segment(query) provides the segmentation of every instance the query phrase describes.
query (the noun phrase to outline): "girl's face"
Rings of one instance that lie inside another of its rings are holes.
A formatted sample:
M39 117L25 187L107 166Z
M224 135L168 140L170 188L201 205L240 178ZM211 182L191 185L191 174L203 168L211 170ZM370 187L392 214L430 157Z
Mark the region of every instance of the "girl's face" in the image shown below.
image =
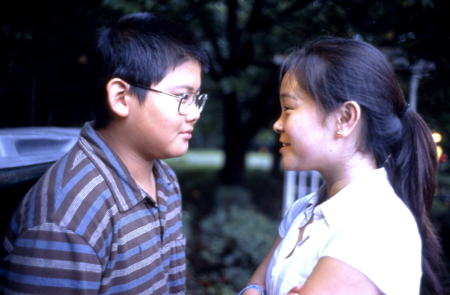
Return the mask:
M274 125L274 131L280 134L281 150L283 167L287 170L295 170L300 171L315 170L323 173L326 168L332 163L333 149L333 139L336 132L336 117L330 114L326 116L322 114L316 103L304 90L299 87L296 77L292 74L287 73L283 78L280 91L280 100L282 111L281 116Z

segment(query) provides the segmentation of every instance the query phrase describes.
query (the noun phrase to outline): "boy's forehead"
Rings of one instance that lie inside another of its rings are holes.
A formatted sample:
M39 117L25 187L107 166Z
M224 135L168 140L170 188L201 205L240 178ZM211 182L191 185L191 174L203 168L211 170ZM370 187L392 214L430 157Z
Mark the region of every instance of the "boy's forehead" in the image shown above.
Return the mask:
M180 69L183 69L187 67L190 68L194 67L195 68L200 70L200 72L202 71L202 67L200 62L197 60L193 59L189 59L178 63L172 67L169 67L168 71L167 71L168 73L172 72L177 71Z
M194 60L188 60L173 67L168 69L164 78L158 83L155 85L164 84L168 84L172 88L184 89L195 90L200 86L201 80L201 65L198 61Z

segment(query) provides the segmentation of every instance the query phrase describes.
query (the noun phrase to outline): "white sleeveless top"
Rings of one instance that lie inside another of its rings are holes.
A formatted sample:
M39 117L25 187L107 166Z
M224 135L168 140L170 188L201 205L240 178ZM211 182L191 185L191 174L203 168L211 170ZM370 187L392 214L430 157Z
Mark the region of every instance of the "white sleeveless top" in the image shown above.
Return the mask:
M326 256L336 258L357 269L367 276L384 294L415 295L419 294L421 274L421 239L413 215L395 193L389 183L384 167L364 175L351 183L330 199L316 207L318 195L314 193L296 201L279 226L279 234L282 239L273 256L266 275L266 287L268 295L285 295L293 286L303 285L320 258ZM297 244L299 229L307 223L313 213L315 220L305 228L302 241ZM295 247L295 251L289 258L285 259Z

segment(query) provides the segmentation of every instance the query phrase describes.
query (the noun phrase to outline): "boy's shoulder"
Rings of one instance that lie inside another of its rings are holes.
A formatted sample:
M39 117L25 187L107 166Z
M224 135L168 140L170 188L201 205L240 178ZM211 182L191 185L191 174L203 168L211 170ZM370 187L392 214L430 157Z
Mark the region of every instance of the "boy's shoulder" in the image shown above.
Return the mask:
M80 148L76 144L68 153L56 162L49 168L32 188L27 193L16 211L16 218L28 218L33 214L35 215L34 222L27 221L28 227L36 225L43 222L52 222L56 224L60 224L70 211L78 215L81 204L86 208L94 203L100 194L108 190L108 186L104 178L100 172Z

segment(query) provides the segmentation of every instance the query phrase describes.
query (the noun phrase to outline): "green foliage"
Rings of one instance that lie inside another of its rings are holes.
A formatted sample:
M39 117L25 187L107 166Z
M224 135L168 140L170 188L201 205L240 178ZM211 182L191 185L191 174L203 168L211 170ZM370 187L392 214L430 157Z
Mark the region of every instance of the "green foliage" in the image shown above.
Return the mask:
M206 246L200 253L200 257L209 265L214 268L222 280L227 281L237 289L242 288L246 284L250 277L267 253L277 232L279 221L272 220L257 211L255 206L252 202L251 192L240 187L235 187L221 186L216 190L215 197L215 203L213 211L200 222L200 231L201 243Z
M263 128L270 128L279 114L278 101L278 66L289 49L319 35L327 34L356 38L371 42L376 46L402 48L409 65L420 58L435 61L437 67L429 78L432 82L421 81L419 92L420 112L426 114L435 129L448 130L448 104L446 99L449 87L445 78L450 70L448 22L449 2L445 0L299 0L263 0L257 1L235 0L224 1L184 0L151 0L45 1L10 2L12 9L3 10L0 38L2 57L0 77L0 96L6 104L0 115L2 126L50 125L67 126L80 126L84 122L93 118L90 106L92 81L89 81L92 57L91 53L97 29L110 24L123 14L138 11L149 11L159 13L189 26L200 39L207 51L211 61L211 71L203 77L202 89L211 96L197 128L202 135L194 144L198 147L224 148L226 156L223 179L230 182L230 176L235 175L233 182L244 181L241 163L256 134ZM407 95L410 72L406 67L400 75Z
M205 124L200 123L199 129L206 133L217 133L225 130L224 140L217 143L219 148L223 142L226 155L224 174L224 181L235 180L243 180L241 167L237 164L242 162L246 151L260 129L270 128L279 113L277 106L278 86L277 70L280 62L274 57L283 57L289 49L319 35L327 34L364 40L368 41L379 47L401 48L405 51L404 58L410 65L419 58L440 61L438 72L445 72L439 77L446 77L450 64L445 58L448 51L449 37L443 22L450 7L446 0L399 0L391 1L369 0L317 0L313 1L271 0L251 1L239 0L223 1L175 0L159 1L137 0L103 0L103 6L126 13L133 11L152 11L164 14L189 25L199 37L207 50L212 64L211 71L203 84L210 94L211 100L207 109L202 116ZM448 89L447 84L439 79L438 85L427 89L425 84L419 88L425 98L419 97L419 102L423 102L420 112L427 113L434 109L426 103L429 96L441 104L445 101L446 97L442 89ZM438 116L431 116L434 127L445 124L449 118L442 110ZM406 66L399 77L407 95L410 73ZM226 174L238 176L226 178Z

